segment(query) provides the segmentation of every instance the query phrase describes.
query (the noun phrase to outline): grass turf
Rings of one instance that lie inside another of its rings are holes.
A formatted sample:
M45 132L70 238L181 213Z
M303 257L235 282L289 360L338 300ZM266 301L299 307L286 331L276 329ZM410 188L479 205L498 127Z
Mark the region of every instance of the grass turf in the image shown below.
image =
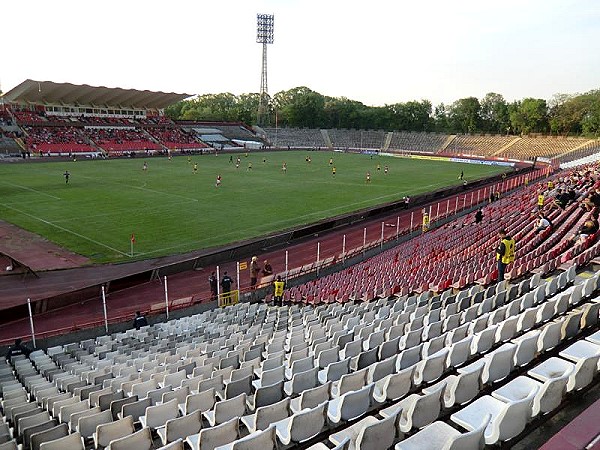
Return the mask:
M0 164L0 218L35 233L97 262L130 261L130 236L135 233L134 258L145 259L220 245L262 235L374 205L460 183L458 176L462 170L467 180L496 174L506 169L495 166L475 165L379 156L325 152L285 152L241 154L240 168L229 162L229 155L192 156L190 164L186 156L169 159L159 157L112 160L11 164ZM337 173L333 177L328 158L333 158ZM72 174L68 186L62 174L66 169ZM221 187L214 187L217 174L222 176ZM282 172L282 161L287 162L287 174ZM366 171L371 173L371 184L366 183ZM143 161L148 162L148 171L142 171ZM194 161L198 163L197 174L192 169ZM307 154L312 158L311 164L305 161ZM387 164L390 173L383 174Z

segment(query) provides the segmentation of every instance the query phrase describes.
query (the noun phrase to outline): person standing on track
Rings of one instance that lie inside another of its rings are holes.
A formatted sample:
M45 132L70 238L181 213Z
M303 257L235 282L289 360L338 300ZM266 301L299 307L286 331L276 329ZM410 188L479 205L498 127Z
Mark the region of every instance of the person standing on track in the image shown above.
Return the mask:
M250 282L251 288L254 289L257 283L258 273L259 275L260 269L260 268L258 264L258 258L254 255L251 260L250 267L250 276L251 274Z
M217 283L218 281L215 275L215 272L212 272L208 279L210 287L211 293L211 301L216 301L217 299Z

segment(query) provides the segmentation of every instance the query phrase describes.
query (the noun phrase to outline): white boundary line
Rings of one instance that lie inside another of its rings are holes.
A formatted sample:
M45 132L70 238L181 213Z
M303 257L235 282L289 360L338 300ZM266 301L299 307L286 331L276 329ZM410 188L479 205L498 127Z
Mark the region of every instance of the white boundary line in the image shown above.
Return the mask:
M51 222L41 218L25 212L11 206L1 203L2 205L19 213L46 224L56 228L60 230L71 234L100 246L101 246L118 253L124 256L131 257L131 255L116 249L100 242L85 236L78 233L55 224Z
M11 186L19 188L37 193L57 200L61 200L61 198L35 189L20 185L12 183L7 181L3 181L3 183Z

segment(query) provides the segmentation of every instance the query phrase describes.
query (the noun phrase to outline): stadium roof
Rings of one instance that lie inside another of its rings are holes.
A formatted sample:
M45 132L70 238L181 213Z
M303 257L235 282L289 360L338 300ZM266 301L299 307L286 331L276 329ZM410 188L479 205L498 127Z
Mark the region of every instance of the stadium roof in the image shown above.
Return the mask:
M28 79L4 94L3 99L8 102L23 103L81 105L116 106L146 109L161 109L191 96L190 94L184 94L144 91L132 89L97 87L86 85L76 85L69 83L57 83L49 81L37 81Z

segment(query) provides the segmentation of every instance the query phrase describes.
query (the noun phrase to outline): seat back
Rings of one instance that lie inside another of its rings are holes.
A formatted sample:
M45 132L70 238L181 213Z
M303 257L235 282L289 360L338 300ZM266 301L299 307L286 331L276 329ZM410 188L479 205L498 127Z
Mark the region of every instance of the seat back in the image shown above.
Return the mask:
M355 391L359 390L365 386L367 377L367 370L361 370L359 371L350 373L342 376L339 381L337 391L338 395L342 395L346 393L351 391Z
M331 382L327 382L326 384L318 386L314 388L303 391L300 396L300 409L310 408L314 408L325 402L329 401L330 397L331 387Z
M167 402L154 406L148 406L145 413L146 425L152 429L162 426L169 420L178 417L178 400L175 398Z
M97 426L96 431L93 436L96 448L101 447L106 447L111 441L134 434L135 430L132 416L128 416L113 422L105 423Z
M67 424L63 423L62 424L44 431L31 435L30 440L30 444L31 450L40 450L41 443L52 441L64 437L68 435L68 428Z
M237 416L221 424L206 429L202 429L199 434L199 449L213 449L220 446L225 445L236 440L239 434L238 425L238 418Z
M397 356L393 356L381 361L376 363L372 365L368 368L366 382L369 383L375 382L395 372Z
M132 387L132 395L137 395L139 399L145 398L151 390L155 390L158 386L155 379L151 379L141 383L134 384Z
M215 423L220 424L224 423L235 417L241 417L246 412L246 394L242 393L236 397L216 403L214 408L215 416Z
M59 415L59 421L62 423L69 423L71 415L77 412L81 412L89 409L89 405L87 401L80 401L80 402L64 406L60 408Z
M407 419L407 423L413 428L421 428L431 423L436 420L440 413L442 402L442 397L445 387L444 385L440 385L440 387L427 394L418 397L413 406L406 411L402 411L402 420Z
M235 397L243 393L249 396L252 392L252 374L245 377L228 383L225 388L225 398L228 399Z
M484 432L489 423L492 415L489 413L479 426L471 431L461 434L450 439L441 450L479 450L483 449L485 445Z
M245 437L234 442L232 450L276 450L276 430L274 426L270 426L263 431L257 431Z
M98 425L108 423L113 420L111 412L108 410L99 413L81 417L78 420L77 427L77 431L85 438L90 438L94 433Z
M377 421L376 423L370 424L361 429L356 440L355 448L358 450L375 450L384 449L392 447L396 434L396 429L395 425L396 419L396 415L392 415L387 418Z
M152 438L150 428L145 427L140 430L132 434L111 441L107 450L128 450L132 449L139 450L152 450Z
M256 411L255 415L256 421L256 430L264 430L268 428L270 424L289 417L291 413L290 406L290 398L288 397L276 403L266 406L259 407Z
M349 374L350 370L350 366L351 358L345 358L343 360L329 364L326 368L327 381L338 381L343 376Z
M295 373L291 381L292 387L292 394L299 394L303 391L316 387L318 384L318 367L314 367L310 369L303 372Z
M62 450L66 449L71 450L84 450L85 448L81 435L77 431L64 437L49 441L41 443L40 450Z
M366 413L370 406L372 394L374 388L374 384L370 384L357 391L352 391L345 394L341 400L340 413L341 420L348 421L359 417Z
M215 403L215 391L214 387L196 394L187 395L185 403L185 410L186 414L196 410L203 412L210 410L214 407Z
M272 404L282 400L285 395L284 388L284 380L278 382L271 385L263 386L257 389L255 393L254 402L254 406L255 408Z
M386 400L395 400L405 396L410 390L413 384L413 374L416 367L412 366L395 373L387 376L385 380L381 380L380 383L383 383L382 392L385 396Z
M165 376L163 381L163 385L169 385L169 384L175 387L176 387L180 386L181 382L185 380L187 377L186 371L184 370L179 370L178 372L172 373Z
M187 386L163 393L162 398L162 403L166 403L173 399L177 400L177 404L182 404L185 402L186 398L190 393L190 390L188 386Z
M167 442L171 442L181 438L184 439L188 436L199 433L199 432L202 427L201 410L196 410L184 416L177 418L168 420L166 423L166 430Z
M494 441L505 441L516 436L522 432L531 417L532 411L532 406L536 392L534 391L527 397L521 400L509 402L498 415L493 422L491 428L486 429L486 443L488 440L488 435L490 431Z
M134 422L138 422L140 417L145 415L147 408L151 407L152 403L150 398L145 398L137 401L125 404L122 407L121 413L121 417L132 416Z
M326 406L328 402L324 402L309 410L305 409L291 416L291 420L288 424L288 434L291 438L291 441L296 443L305 441L319 434L325 425Z

